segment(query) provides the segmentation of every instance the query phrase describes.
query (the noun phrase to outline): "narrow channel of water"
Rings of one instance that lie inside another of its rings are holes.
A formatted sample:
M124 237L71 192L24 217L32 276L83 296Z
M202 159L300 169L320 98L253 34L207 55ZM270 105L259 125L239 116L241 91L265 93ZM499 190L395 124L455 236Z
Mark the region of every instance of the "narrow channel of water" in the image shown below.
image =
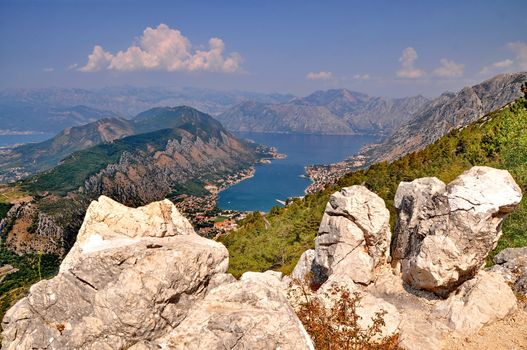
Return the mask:
M279 204L276 200L284 200L289 197L304 195L305 188L310 184L310 180L304 177L304 166L312 164L327 164L342 160L356 153L363 145L375 142L379 139L373 136L346 136L324 135L286 134L262 133L236 133L238 137L250 139L258 143L277 147L279 152L287 154L287 158L279 160L273 160L271 164L265 165L257 165L254 177L243 181L221 192L219 197L218 206L223 209L231 209L243 211L268 211L274 206Z

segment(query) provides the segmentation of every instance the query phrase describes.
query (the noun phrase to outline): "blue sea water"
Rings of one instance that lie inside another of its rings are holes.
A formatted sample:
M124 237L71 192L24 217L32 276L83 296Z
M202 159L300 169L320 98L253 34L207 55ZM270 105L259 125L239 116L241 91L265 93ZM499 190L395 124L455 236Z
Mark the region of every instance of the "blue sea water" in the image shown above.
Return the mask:
M17 144L33 142L39 142L44 141L53 137L53 134L45 133L35 133L37 134L19 135L0 135L0 147L10 146Z
M287 154L287 158L279 160L272 160L271 164L256 166L256 174L251 178L243 181L221 192L219 196L218 207L224 209L231 209L243 211L269 211L273 206L278 205L277 199L282 200L291 197L304 195L305 188L310 184L310 180L304 177L304 166L312 164L326 164L340 161L356 153L363 145L375 142L379 139L372 136L347 136L291 134L255 133L236 133L238 137L250 139L258 143L277 147L279 152Z

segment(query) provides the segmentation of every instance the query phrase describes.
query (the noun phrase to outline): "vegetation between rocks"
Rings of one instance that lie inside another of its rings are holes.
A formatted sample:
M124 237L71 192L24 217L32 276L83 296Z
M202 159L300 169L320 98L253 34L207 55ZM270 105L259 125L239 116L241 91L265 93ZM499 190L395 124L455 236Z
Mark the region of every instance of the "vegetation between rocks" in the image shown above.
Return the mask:
M382 162L373 165L368 169L351 172L323 191L308 195L303 200L297 199L286 208L274 207L266 217L258 213L251 214L240 224L240 229L220 238L230 252L230 272L237 277L246 271L264 271L270 269L278 270L287 274L291 272L303 251L314 247L314 241L325 206L331 194L347 186L362 184L383 198L391 214L392 229L395 222L396 216L393 200L400 181L410 181L422 177L434 176L447 183L474 165L485 165L508 170L512 175L525 194L527 190L527 115L527 101L522 97L509 106L485 116L475 123L463 129L455 130L424 149L407 155L391 163ZM495 251L490 255L489 259L506 247L518 247L527 245L527 206L525 198L517 209L504 222L502 236Z
M19 270L4 277L0 284L0 320L2 319L6 311L17 301L26 295L31 285L42 279L52 277L58 272L58 268L60 264L60 260L57 255L49 254L29 254L19 255L6 248L4 242L0 241L0 266L10 265Z
M335 287L330 291L326 297L334 301L332 306L328 307L317 296L310 296L305 284L299 283L304 299L296 312L315 345L316 349L325 350L398 350L399 338L398 334L383 336L382 329L385 324L384 317L386 311L382 310L376 313L368 327L361 326L361 316L357 313L361 300L360 293L352 293L348 290Z

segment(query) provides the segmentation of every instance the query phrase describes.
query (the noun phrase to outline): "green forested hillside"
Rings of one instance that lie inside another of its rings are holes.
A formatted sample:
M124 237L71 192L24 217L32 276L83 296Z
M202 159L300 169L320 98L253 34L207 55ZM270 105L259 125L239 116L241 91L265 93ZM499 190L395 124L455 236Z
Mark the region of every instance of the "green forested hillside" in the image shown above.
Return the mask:
M314 240L323 211L330 194L344 187L362 183L383 198L391 212L392 228L396 218L393 200L398 184L402 181L410 181L419 177L435 176L447 183L464 171L475 165L486 165L509 170L522 189L523 193L527 193L527 100L519 99L511 106L490 114L464 129L451 132L423 150L408 155L390 164L384 162L372 165L369 169L349 173L336 184L321 192L307 196L302 200L297 200L286 208L274 208L266 218L257 213L251 214L243 223L239 230L221 238L220 241L226 245L230 253L230 272L237 276L246 271L274 269L287 273L291 271L303 251L314 246ZM527 246L527 207L525 198L517 210L506 219L503 228L503 235L499 242L494 254L506 247Z

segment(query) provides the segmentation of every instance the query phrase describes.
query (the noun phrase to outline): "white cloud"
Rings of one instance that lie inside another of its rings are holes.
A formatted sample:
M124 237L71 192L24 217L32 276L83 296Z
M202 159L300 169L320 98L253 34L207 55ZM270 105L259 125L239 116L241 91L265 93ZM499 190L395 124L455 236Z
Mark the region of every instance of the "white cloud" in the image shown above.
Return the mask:
M112 61L114 57L111 53L107 52L100 46L96 45L91 53L88 57L88 63L84 66L78 69L79 71L86 72L93 72L108 68Z
M499 61L492 64L488 66L483 67L480 72L480 74L488 74L496 72L502 71L512 66L515 63L510 59L504 59L506 60Z
M527 43L519 42L515 42L511 43L508 43L506 47L512 51L516 54L515 61L516 59L516 64L520 70L527 70Z
M84 72L93 72L101 70L133 71L144 70L185 71L189 72L198 71L208 71L230 73L236 72L241 70L242 57L237 53L232 53L224 56L225 44L221 38L210 38L208 50L193 50L191 42L179 30L173 29L162 23L156 28L147 27L143 32L142 36L138 39L138 43L131 46L114 54L104 50L100 45L96 45L88 58L87 64L77 70Z
M310 72L306 74L306 78L310 80L328 80L332 78L333 78L333 76L332 72L326 71L321 71L319 72Z
M483 75L501 73L509 71L521 71L527 70L527 43L519 42L511 42L506 45L507 48L515 54L514 59L508 58L491 64L482 68L479 74L485 74Z
M372 79L371 78L369 74L357 74L353 76L353 79L356 80L360 80L364 81Z
M441 77L452 78L457 78L463 76L464 70L464 65L445 58L440 60L440 67L436 68L433 72L435 76Z
M424 70L415 67L414 65L418 57L417 53L415 49L411 47L408 47L403 50L402 56L398 59L401 64L401 68L396 73L397 76L403 78L419 78L425 75Z
M53 72L55 69L52 67L47 67L42 69L44 70L42 71L47 72Z
M67 70L71 70L76 69L78 68L78 64L76 63L72 64L67 67Z

